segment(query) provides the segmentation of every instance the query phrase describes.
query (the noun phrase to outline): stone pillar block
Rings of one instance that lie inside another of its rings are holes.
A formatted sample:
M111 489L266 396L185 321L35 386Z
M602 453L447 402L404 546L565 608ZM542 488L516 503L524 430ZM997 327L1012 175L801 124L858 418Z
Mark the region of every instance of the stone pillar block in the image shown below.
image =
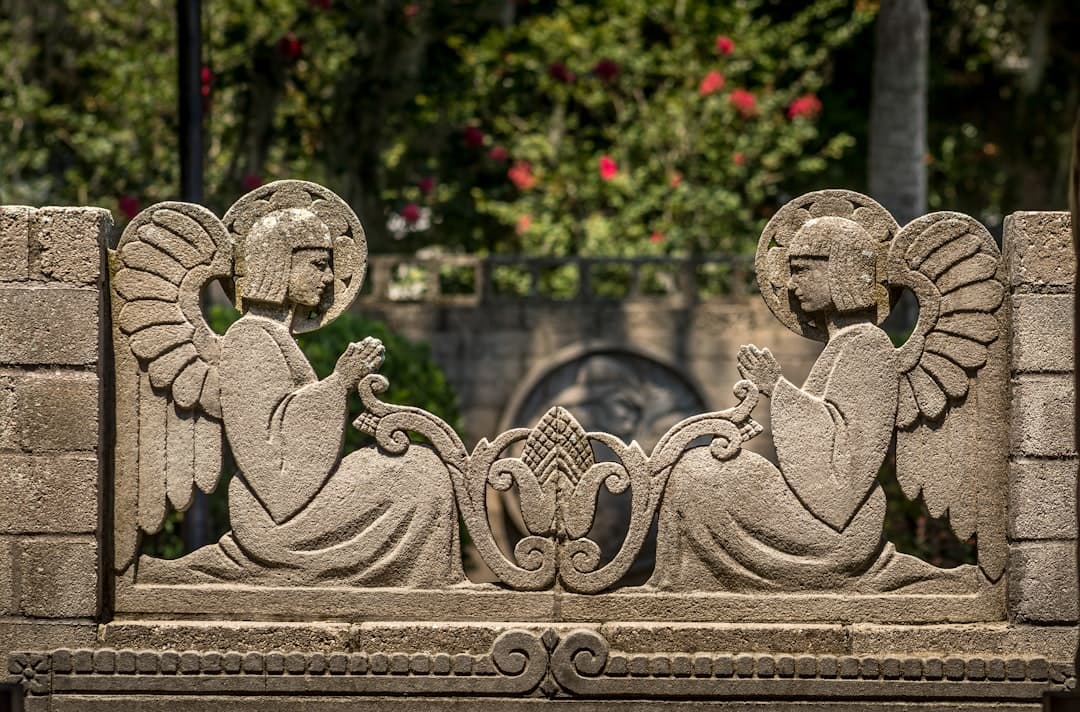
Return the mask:
M1010 619L1018 623L1042 624L1061 623L1076 623L1078 619L1077 563L1075 541L1055 541L1051 542L1029 542L1010 546L1008 581L1008 606Z
M97 289L81 288L8 287L0 289L0 362L15 365L60 365L83 366L95 363L98 359L99 293Z
M1073 408L1074 390L1072 374L1055 375L1026 376L1015 379L1012 386L1011 417L1011 446L1014 454L1021 455L1059 457L1075 455Z
M77 533L96 533L98 525L98 461L93 455L42 455L4 454L0 457L0 534Z
M0 281L22 281L28 279L28 254L30 221L34 209L22 206L0 206Z
M1032 287L1047 291L1071 291L1076 268L1072 247L1072 239L1069 213L1063 212L1018 212L1007 216L1004 225L1004 242L1010 282L1013 287Z
M102 208L45 207L34 212L31 223L29 244L32 277L71 284L92 285L97 283L101 275L102 255L101 250L107 243L112 227L111 214Z
M56 451L94 451L98 444L98 375L87 372L58 371L49 373L34 372L20 376L15 380L14 397L11 416L14 437L22 449L35 452Z
M13 538L0 535L0 615L14 615L20 610L14 583Z
M1012 369L1017 372L1071 372L1073 368L1073 352L1071 321L1069 317L1073 309L1073 297L1069 294L1015 294L1012 299Z
M88 537L72 538L48 538L21 539L16 545L21 613L28 616L48 618L94 617L98 611L98 552L96 540Z
M1077 475L1077 460L1071 458L1059 460L1019 460L1009 463L1009 485L1008 530L1010 538L1016 540L1049 539L1074 539L1077 535L1076 483Z

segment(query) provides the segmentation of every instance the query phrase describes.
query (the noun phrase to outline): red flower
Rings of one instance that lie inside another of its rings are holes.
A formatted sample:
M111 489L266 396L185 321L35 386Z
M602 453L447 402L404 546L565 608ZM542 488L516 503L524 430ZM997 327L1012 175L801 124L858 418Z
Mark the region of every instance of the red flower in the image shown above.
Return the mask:
M263 183L262 177L256 174L248 174L243 177L242 182L243 188L248 191L254 190L262 185Z
M415 17L419 13L420 9L418 5L414 4L408 4L403 9L404 15L408 18Z
M200 72L201 95L205 98L210 96L213 82L213 73L208 65L203 65Z
M618 166L615 160L608 155L602 155L598 161L598 167L600 176L603 180L608 181L612 180L618 174Z
M477 148L483 145L485 138L485 134L480 128L473 126L467 126L463 132L463 138L466 145L471 148Z
M657 244L663 241L665 237L664 233L660 231L654 231L649 238L650 242Z
M595 64L592 71L595 76L605 83L609 83L617 78L621 70L619 65L615 62L609 59L603 59Z
M309 4L316 9L327 10L331 8L333 0L309 0Z
M508 151L502 146L497 145L492 148L488 156L493 160L499 162L505 162L508 158Z
M302 55L303 49L302 43L297 36L293 32L289 32L280 39L277 46L279 53L287 59L291 61L295 61Z
M752 93L740 88L732 91L729 100L738 112L744 117L749 117L755 114L756 110L756 98Z
M418 181L417 185L422 194L428 195L434 190L436 183L434 177L429 176L422 178Z
M802 117L810 118L818 114L822 108L822 104L818 98L813 94L806 94L795 99L790 105L787 112L787 116L791 119Z
M421 212L419 207L414 203L407 203L402 209L400 214L407 224L414 224L421 218Z
M737 165L741 166L745 164L745 155L741 152L735 152L732 156L732 161Z
M120 210L129 220L133 219L139 213L140 207L138 199L130 195L124 195L118 198L118 206Z
M507 175L511 182L520 190L524 191L533 187L536 183L538 179L533 175L531 165L525 161L516 161L508 171Z
M524 214L519 217L516 226L516 232L519 234L523 234L531 227L532 221L531 215Z
M699 95L704 97L722 89L725 83L725 77L716 70L710 70L702 80L699 85Z
M556 62L548 65L548 75L556 81L563 83L572 83L576 77L574 73L568 69L564 63L560 62Z
M725 55L731 54L734 51L735 45L734 41L729 37L724 35L716 36L715 47L717 53Z
M670 185L672 188L676 188L682 183L683 177L681 173L676 172L671 175L670 181Z

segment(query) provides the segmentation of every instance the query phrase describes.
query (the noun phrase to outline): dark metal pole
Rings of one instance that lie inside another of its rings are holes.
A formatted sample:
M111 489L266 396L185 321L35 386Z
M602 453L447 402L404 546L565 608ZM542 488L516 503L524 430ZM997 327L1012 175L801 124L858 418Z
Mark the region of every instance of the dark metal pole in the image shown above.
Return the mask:
M178 60L179 116L181 172L181 199L188 202L202 203L204 198L203 179L202 99L201 94L201 0L177 0Z
M201 91L201 0L177 0L177 37L180 169L180 192L182 201L201 204L204 200L203 109ZM186 550L191 551L209 543L209 503L207 497L197 491L191 505L185 514L182 525L182 535Z

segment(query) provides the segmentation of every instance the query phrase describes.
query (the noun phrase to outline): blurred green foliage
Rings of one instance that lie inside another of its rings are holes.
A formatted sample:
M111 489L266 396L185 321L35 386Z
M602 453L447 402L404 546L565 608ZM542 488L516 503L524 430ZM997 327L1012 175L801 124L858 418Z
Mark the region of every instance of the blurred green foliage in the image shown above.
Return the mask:
M297 341L319 377L324 378L332 372L338 358L352 342L371 336L380 339L386 348L386 359L379 372L389 380L390 388L379 397L386 402L411 405L423 408L437 415L460 433L462 425L455 395L442 371L432 359L428 345L414 343L390 331L384 324L364 318L352 312L345 312L330 324L318 330L297 336ZM143 553L162 558L177 558L186 552L180 532L183 513L171 512L161 532L144 540ZM214 541L229 529L227 494L229 480L236 470L231 457L227 457L224 471L217 488L209 498ZM208 322L217 333L224 333L240 315L231 308L215 305L208 308ZM371 437L347 425L344 452L349 452L371 443ZM353 393L349 400L348 424L362 413L362 406L358 397Z

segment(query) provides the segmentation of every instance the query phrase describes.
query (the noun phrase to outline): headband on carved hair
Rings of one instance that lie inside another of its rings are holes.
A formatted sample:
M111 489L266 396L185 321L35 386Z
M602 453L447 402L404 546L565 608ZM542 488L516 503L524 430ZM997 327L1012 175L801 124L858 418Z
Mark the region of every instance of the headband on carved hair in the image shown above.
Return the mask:
M237 200L223 218L234 244L237 308L241 308L245 293L274 291L276 284L255 284L267 276L276 281L287 278L288 262L284 259L274 259L275 252L288 257L292 250L308 247L327 247L331 250L334 279L331 303L323 313L298 316L292 326L298 332L316 329L333 320L350 306L361 289L366 268L366 238L360 222L349 206L333 192L315 183L285 179L262 186ZM323 229L309 229L304 226L304 215L314 215ZM266 224L265 218L276 218L272 224ZM275 232L274 239L270 239L269 232Z
M899 229L891 214L871 198L853 191L839 190L824 190L807 194L789 202L776 213L763 230L756 254L755 267L758 284L763 298L776 318L794 332L808 338L825 341L828 336L811 316L803 312L788 290L790 278L789 256L829 257L833 278L830 282L838 310L875 306L875 322L880 325L888 315L890 308L885 266L889 244ZM858 293L859 288L867 291L865 296Z

